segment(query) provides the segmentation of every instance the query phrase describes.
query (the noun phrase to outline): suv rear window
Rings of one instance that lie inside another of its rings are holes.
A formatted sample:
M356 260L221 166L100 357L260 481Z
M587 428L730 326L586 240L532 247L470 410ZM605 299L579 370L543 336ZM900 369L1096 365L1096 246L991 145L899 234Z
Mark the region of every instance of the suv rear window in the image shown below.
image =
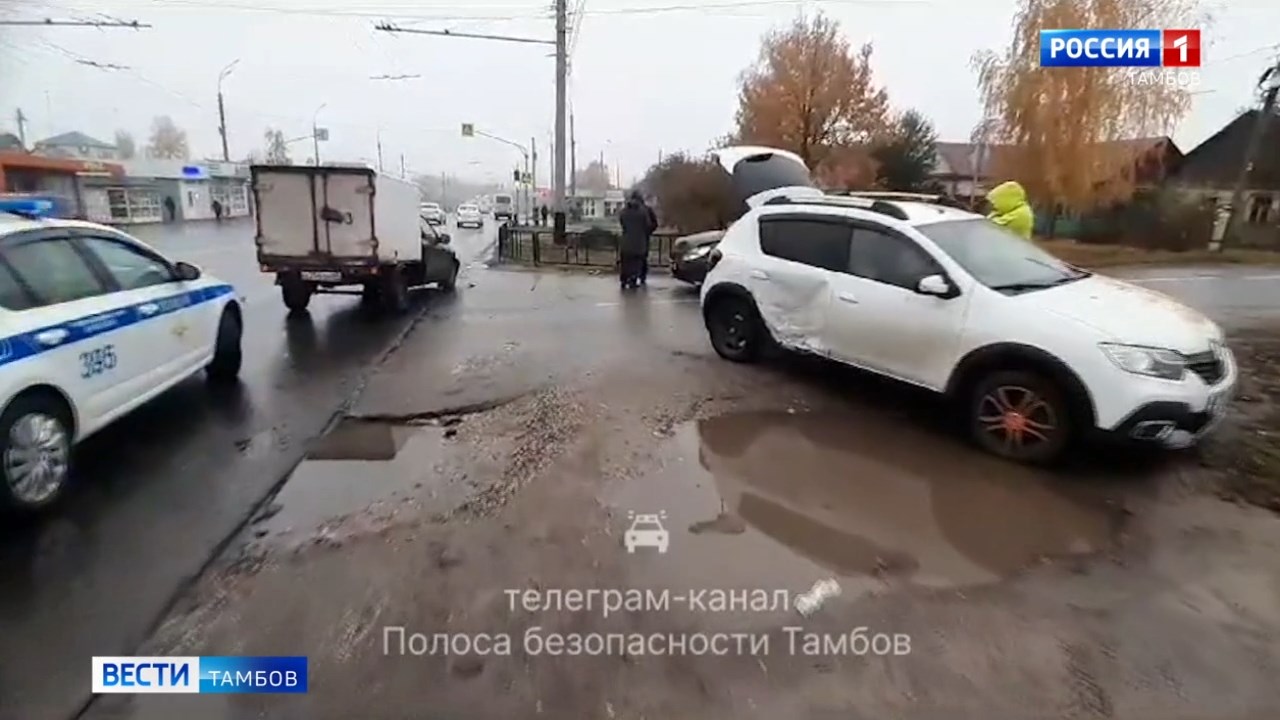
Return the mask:
M849 268L852 227L842 222L816 218L767 216L760 219L760 249L767 255L828 270L843 272Z
M507 204L511 203L511 197L504 195L498 195L494 197L494 202L502 204Z

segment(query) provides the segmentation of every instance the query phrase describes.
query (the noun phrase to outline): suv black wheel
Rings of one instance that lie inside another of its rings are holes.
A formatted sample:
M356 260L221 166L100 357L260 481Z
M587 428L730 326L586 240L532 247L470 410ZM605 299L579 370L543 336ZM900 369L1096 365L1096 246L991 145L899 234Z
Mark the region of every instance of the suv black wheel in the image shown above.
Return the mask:
M755 308L747 299L739 297L725 297L714 302L708 310L707 317L707 325L712 345L715 350L721 357L734 362L751 362L757 359L763 346L767 340L768 333Z
M459 271L459 263L455 262L447 278L441 281L439 285L440 289L445 292L451 292L455 291L457 278Z
M1013 370L992 372L977 383L971 396L967 416L970 432L979 445L990 452L1015 461L1037 464L1049 463L1061 456L1072 436L1073 426L1065 393L1051 380L1037 373Z
M35 392L17 396L0 417L0 507L21 512L33 512L54 504L64 493L69 483L71 469L72 429L69 410L64 402L50 393Z
M206 368L206 372L209 379L216 382L230 382L236 380L242 364L241 340L242 336L242 323L236 312L229 308L222 313L217 333L213 358Z

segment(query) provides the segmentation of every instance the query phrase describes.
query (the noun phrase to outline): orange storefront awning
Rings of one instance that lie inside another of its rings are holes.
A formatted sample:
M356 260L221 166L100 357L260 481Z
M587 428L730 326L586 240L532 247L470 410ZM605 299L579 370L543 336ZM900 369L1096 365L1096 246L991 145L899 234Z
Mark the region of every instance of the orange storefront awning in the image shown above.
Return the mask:
M5 177L6 171L16 170L79 175L108 175L112 177L124 177L124 169L120 164L98 161L48 157L15 151L0 151L0 192L6 189Z

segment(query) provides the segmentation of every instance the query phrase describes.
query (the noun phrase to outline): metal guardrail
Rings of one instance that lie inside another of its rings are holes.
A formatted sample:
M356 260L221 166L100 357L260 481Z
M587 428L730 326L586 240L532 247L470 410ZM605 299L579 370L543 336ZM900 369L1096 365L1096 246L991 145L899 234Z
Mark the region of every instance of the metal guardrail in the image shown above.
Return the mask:
M537 266L544 265L556 265L615 268L620 258L619 252L620 234L603 228L592 228L581 231L568 231L563 244L555 244L553 230L548 227L508 226L499 229L498 257L500 261ZM680 236L675 233L659 231L653 235L650 245L649 267L670 267L672 243Z

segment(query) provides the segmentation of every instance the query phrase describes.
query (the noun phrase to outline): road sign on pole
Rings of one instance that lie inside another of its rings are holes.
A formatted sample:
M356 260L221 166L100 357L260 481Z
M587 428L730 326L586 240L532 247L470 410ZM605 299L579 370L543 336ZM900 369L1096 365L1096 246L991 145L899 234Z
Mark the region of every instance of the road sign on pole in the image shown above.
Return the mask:
M329 140L329 134L327 128L315 128L315 137L317 141L321 141L326 142Z
M462 123L461 128L461 132L463 137L472 137L475 135L474 126L472 123Z

